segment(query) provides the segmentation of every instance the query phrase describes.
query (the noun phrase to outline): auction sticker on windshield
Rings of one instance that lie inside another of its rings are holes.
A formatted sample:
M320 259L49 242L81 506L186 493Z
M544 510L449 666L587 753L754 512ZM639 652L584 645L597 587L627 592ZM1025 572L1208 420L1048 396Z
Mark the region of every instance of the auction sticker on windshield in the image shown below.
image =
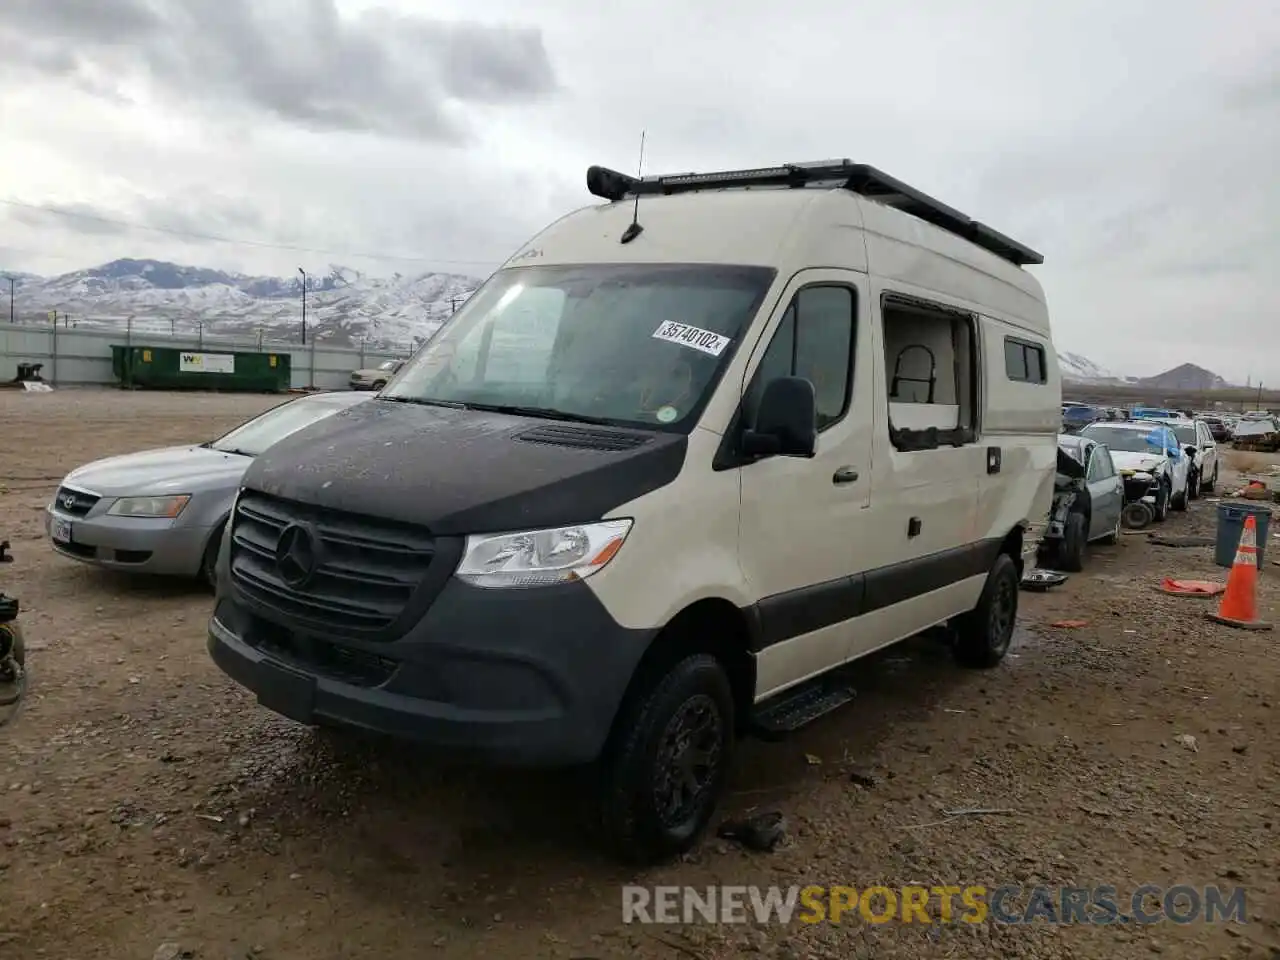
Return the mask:
M693 326L672 321L666 321L652 334L653 338L675 343L695 349L714 357L720 356L731 341L730 339L717 333Z

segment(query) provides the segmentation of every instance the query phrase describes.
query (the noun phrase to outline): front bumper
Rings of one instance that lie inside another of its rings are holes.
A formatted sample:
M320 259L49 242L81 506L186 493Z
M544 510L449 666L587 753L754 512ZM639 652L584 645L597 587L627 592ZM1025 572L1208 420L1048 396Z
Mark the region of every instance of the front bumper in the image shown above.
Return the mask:
M225 566L220 571L219 599L209 625L208 650L215 664L268 708L301 723L346 726L410 740L485 763L524 766L569 766L592 761L601 751L633 673L655 631L626 629L615 622L585 582L518 590L483 590L450 579L420 621L394 641L356 641L302 635L277 615L255 609L237 597Z
M56 552L63 556L101 567L139 573L168 575L193 576L198 574L211 528L175 525L173 519L122 517L107 514L79 517L58 511L52 506L46 506L44 523L45 533ZM55 519L70 523L72 536L70 544L53 541L51 527Z

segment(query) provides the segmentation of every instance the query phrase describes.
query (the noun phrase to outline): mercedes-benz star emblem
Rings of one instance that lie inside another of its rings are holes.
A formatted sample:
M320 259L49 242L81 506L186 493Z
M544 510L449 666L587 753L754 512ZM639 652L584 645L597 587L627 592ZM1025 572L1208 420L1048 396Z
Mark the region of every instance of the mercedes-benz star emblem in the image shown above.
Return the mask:
M314 575L320 560L320 544L318 536L308 525L294 523L289 525L282 531L276 547L275 555L277 571L286 584L295 589L306 585Z

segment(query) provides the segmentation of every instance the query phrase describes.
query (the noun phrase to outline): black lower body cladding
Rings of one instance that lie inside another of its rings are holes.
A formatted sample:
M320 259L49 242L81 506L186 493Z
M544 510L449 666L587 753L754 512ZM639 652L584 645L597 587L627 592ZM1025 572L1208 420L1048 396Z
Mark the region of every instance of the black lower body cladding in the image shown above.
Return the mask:
M594 761L603 748L633 672L654 633L618 626L587 584L581 582L525 589L480 589L451 579L419 622L402 637L390 642L331 641L323 637L303 637L257 616L236 600L234 590L223 593L210 623L208 645L213 661L234 680L256 694L262 705L302 723L348 726L415 741L487 763L526 766L569 766Z

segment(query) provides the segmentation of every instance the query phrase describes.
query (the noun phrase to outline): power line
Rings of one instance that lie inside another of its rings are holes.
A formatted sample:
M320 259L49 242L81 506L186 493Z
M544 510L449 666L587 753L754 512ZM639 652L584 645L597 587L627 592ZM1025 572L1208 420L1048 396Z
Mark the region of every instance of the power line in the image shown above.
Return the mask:
M95 222L135 230L147 231L174 236L232 245L306 253L344 258L357 258L382 261L394 261L447 264L462 266L493 266L504 261L506 257L498 257L482 260L470 260L370 253L354 251L344 251L223 236L143 224L76 211L57 209L7 198L0 198L0 205L26 209L41 213Z

